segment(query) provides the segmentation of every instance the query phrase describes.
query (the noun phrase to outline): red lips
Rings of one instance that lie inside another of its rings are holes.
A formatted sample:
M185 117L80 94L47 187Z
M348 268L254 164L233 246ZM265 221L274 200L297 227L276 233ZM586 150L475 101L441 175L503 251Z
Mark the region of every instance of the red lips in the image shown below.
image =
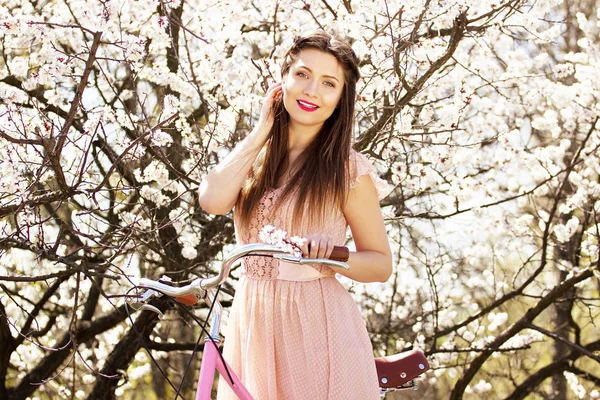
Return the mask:
M312 112L316 111L319 107L315 104L304 100L297 100L297 103L299 107L303 110L308 112Z

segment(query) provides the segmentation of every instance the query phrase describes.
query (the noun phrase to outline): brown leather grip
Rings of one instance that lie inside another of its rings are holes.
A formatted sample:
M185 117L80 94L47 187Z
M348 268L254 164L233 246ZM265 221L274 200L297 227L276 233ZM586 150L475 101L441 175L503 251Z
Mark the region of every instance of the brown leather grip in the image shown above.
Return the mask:
M329 257L331 260L344 262L348 261L349 257L349 251L348 247L342 246L334 246L333 250L330 256Z
M197 303L197 299L195 295L193 294L189 294L184 296L175 297L174 300L178 302L189 306L193 305Z
M389 356L375 358L376 367L379 381L380 388L396 388L405 384L430 369L430 366L424 353L419 350L413 350Z

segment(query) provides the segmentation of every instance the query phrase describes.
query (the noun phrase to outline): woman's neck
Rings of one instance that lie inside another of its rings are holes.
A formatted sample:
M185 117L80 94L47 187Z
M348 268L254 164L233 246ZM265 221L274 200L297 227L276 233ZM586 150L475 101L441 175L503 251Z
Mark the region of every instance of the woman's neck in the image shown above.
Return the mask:
M277 183L277 187L282 186L295 172L299 166L295 164L296 162L306 148L308 148L311 143L318 134L323 124L316 126L299 126L294 124L290 124L288 133L287 160L283 172L279 178Z
M319 132L322 126L298 126L290 125L288 139L288 157L289 165L292 165L295 160L310 144Z

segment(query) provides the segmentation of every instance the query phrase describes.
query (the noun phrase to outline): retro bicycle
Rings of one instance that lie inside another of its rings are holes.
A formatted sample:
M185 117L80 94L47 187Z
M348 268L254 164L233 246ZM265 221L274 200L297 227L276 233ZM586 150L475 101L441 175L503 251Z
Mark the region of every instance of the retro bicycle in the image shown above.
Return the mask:
M132 300L127 300L134 310L149 310L162 314L158 308L149 303L152 299L164 296L168 296L180 303L191 306L200 301L206 301L212 311L210 329L205 338L205 343L197 385L196 400L210 400L216 370L241 400L253 400L252 396L223 357L219 349L221 343L219 334L222 312L222 307L217 297L216 289L228 278L231 268L244 257L251 256L272 257L290 263L303 265L308 264L319 264L349 269L347 262L348 249L344 247L336 247L329 259L305 258L291 254L289 250L271 244L249 244L237 248L225 258L217 275L204 279L199 278L184 286L175 287L167 280L162 278L157 281L144 278L137 285L145 291ZM382 400L388 392L418 388L417 378L430 368L424 353L418 349L389 356L375 358L381 396Z

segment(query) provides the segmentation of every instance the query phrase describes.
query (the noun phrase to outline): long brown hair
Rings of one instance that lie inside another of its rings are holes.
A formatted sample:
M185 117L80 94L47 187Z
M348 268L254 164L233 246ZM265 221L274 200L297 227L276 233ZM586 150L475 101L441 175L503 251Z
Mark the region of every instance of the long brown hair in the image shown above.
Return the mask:
M242 225L248 226L251 214L267 190L274 188L287 167L295 172L284 188L277 206L294 193L298 195L293 214L293 221L296 226L302 218L307 201L311 208L308 217L322 222L334 203L342 211L348 191L348 171L356 93L356 83L360 76L358 58L348 44L323 31L313 31L297 38L284 57L281 70L282 75L287 74L303 49L315 49L334 56L344 70L344 86L339 103L331 116L326 120L318 134L298 158L293 166L287 166L288 154L289 114L285 109L281 98L274 103L275 119L265 146L257 159L240 195L236 209L239 214Z

